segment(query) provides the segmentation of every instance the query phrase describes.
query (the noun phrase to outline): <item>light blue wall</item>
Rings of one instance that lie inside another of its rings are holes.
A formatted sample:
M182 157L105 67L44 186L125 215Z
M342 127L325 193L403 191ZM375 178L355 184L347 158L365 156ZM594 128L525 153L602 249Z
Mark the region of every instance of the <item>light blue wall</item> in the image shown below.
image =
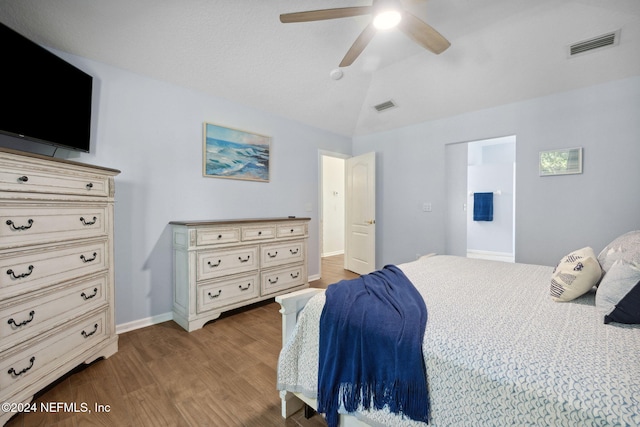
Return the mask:
M414 260L416 253L446 253L446 197L445 144L516 135L516 262L555 265L563 255L575 249L590 245L597 252L616 236L632 229L640 229L640 91L640 76L591 87L428 122L388 132L354 138L353 155L374 151L378 152L377 182L379 190L377 202L377 266ZM538 177L538 152L544 149L584 147L584 174L549 177ZM432 202L433 212L421 212L422 202Z
M95 93L92 154L78 154L60 150L55 156L122 170L116 178L115 238L116 288L116 324L122 324L168 313L172 305L172 254L169 221L182 220L297 216L311 217L309 247L309 275L319 274L318 203L319 150L350 154L352 139L326 132L244 106L151 79L86 59L55 52L94 76ZM202 177L202 126L205 121L272 136L271 159L271 179L268 183Z
M251 108L147 78L86 59L57 52L95 77L96 93L92 154L80 154L59 150L55 156L122 170L116 181L116 323L121 324L165 314L171 311L172 283L170 221L295 215L311 217L309 252L309 275L319 273L318 187L318 150L357 155L371 151L378 151L377 265L413 260L416 254L445 251L445 144L510 135L517 135L516 261L551 265L570 250L590 244L597 252L616 235L640 227L640 167L640 77L467 114L354 139L332 134ZM271 183L246 182L202 177L202 123L206 121L273 136ZM560 177L538 177L537 162L539 150L584 146L584 174ZM432 203L433 212L422 212L423 202ZM0 145L10 146L12 142L3 137Z

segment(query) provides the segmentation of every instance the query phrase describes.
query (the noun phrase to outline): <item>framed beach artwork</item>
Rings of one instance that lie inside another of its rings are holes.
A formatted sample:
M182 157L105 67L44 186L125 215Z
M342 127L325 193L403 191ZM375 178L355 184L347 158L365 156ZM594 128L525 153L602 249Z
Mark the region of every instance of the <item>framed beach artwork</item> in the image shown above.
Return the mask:
M271 137L225 127L205 122L203 132L204 136L203 147L203 176L208 177L223 178L269 182Z

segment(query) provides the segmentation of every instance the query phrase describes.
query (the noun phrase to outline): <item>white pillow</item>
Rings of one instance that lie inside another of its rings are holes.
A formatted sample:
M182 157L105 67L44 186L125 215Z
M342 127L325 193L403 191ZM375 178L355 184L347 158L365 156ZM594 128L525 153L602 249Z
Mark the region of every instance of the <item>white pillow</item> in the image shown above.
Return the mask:
M594 252L591 247L586 247L575 251L562 258L552 274L550 292L552 300L562 302L570 301L586 293L596 285L602 276L602 270Z
M640 230L634 230L626 233L616 238L603 249L598 255L598 259L604 272L607 272L616 261L622 260L636 265L640 265Z

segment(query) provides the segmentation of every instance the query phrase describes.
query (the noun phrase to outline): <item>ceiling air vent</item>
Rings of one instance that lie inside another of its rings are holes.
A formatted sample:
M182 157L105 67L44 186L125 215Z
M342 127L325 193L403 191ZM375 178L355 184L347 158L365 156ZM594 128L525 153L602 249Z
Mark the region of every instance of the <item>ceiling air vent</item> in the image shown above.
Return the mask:
M620 30L619 30L602 35L583 41L572 44L569 47L569 57L599 49L616 45L619 44Z
M379 112L381 112L389 109L394 108L397 106L392 100L388 100L388 101L383 102L374 106L375 110Z

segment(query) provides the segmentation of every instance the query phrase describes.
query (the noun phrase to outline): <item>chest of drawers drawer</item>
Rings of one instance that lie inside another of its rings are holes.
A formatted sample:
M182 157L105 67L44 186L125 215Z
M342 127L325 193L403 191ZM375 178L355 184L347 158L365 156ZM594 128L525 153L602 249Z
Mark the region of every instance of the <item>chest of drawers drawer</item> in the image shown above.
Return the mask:
M0 191L21 192L76 195L100 197L109 197L109 181L107 177L77 171L72 174L61 172L55 169L46 169L42 167L29 164L19 165L0 165Z
M294 237L302 237L307 236L307 223L292 223L290 224L282 224L277 226L277 238Z
M258 226L243 226L241 230L242 236L242 241L261 240L271 239L275 237L276 233L276 227L273 225L260 225Z
M29 385L32 377L42 376L101 341L106 335L106 320L107 310L98 313L78 320L66 327L56 330L39 340L31 340L28 346L20 346L14 351L7 353L0 362L0 400L4 401L10 395Z
M65 322L70 318L80 315L106 303L107 274L101 274L60 286L54 287L46 292L36 293L25 298L17 298L0 302L0 352L4 350L38 335L44 331Z
M227 305L257 297L259 294L259 274L253 274L251 275L243 276L198 286L197 309L198 313L226 306Z
M294 266L289 266L261 272L261 291L262 295L267 295L286 289L292 288L306 284L307 277L304 275L305 270L303 265L298 265Z
M197 280L200 281L228 275L241 273L257 269L259 264L258 255L258 246L250 246L233 249L207 250L202 250L197 252Z
M215 228L207 228L196 230L196 244L199 246L204 246L214 244L235 243L240 241L240 227L217 227Z
M268 267L281 265L291 263L300 262L305 259L304 248L306 243L302 240L298 240L272 244L266 244L261 246L261 267Z
M55 246L43 247L18 253L13 251L7 255L0 255L0 297L7 298L31 291L44 288L63 281L94 273L107 268L108 264L107 255L108 245L105 239L92 242L86 242L82 244L67 245L62 248Z
M21 206L0 206L0 248L31 245L63 240L71 240L103 236L107 236L107 205L97 206L75 206L61 205L45 206L41 204L27 207Z

